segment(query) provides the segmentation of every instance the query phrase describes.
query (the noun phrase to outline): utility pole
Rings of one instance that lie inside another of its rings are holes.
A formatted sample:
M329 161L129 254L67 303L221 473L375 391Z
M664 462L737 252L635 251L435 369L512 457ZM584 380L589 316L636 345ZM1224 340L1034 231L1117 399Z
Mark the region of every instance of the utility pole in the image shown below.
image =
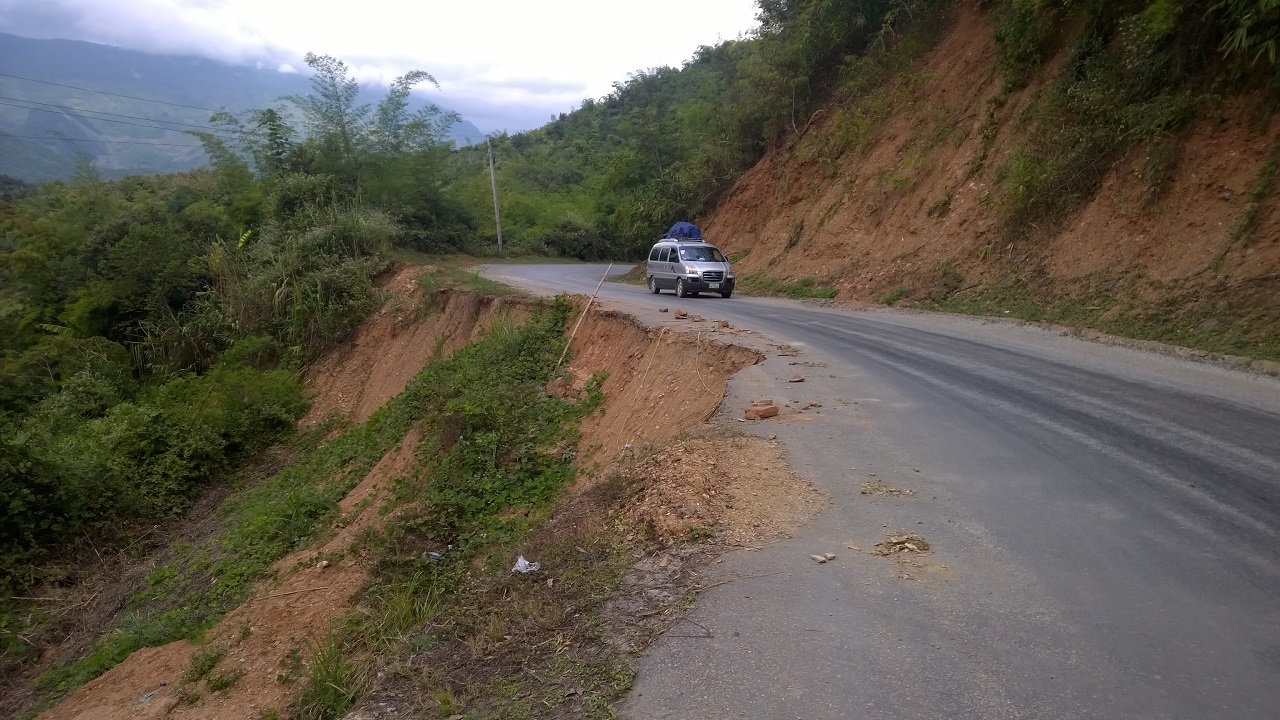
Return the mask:
M490 173L494 207L497 238L498 254L501 255L503 251L502 229L501 225L498 196L497 191L493 149L489 137L486 136L486 144L488 151L488 160Z

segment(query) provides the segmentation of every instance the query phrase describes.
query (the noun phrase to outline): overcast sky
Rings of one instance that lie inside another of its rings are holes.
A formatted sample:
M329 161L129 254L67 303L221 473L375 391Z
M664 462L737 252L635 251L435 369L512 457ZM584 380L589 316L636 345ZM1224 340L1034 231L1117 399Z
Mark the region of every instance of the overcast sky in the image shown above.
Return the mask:
M441 90L427 95L434 101L458 111L484 130L525 130L545 123L552 114L570 110L585 98L604 96L631 71L665 65L679 66L699 46L735 38L754 27L755 0L651 0L627 3L603 0L359 0L339 3L326 0L0 0L0 31L29 37L78 39L159 53L193 54L241 64L263 64L284 69L305 67L301 57L308 51L336 56L348 63L362 81L387 80L410 69L428 70L440 82Z

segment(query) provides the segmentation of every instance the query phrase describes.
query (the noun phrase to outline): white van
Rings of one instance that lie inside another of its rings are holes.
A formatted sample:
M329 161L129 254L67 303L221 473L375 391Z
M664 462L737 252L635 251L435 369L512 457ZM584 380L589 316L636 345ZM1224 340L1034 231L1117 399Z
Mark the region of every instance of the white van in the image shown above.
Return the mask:
M695 296L701 292L716 292L726 299L731 297L735 283L735 276L728 260L718 248L700 240L679 238L661 240L652 247L647 262L647 286L652 293L657 294L664 289L673 289L679 298Z

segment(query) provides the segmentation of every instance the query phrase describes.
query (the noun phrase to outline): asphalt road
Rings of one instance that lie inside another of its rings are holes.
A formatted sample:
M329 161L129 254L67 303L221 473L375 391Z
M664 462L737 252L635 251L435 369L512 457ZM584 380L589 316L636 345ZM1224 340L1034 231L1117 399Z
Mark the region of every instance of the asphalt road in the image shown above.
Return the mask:
M713 635L682 624L648 651L623 715L639 718L1280 718L1280 382L1273 378L1065 337L1040 329L978 319L887 311L839 311L773 299L652 296L642 287L606 282L600 297L653 323L670 321L655 308L680 307L802 347L801 358L771 355L732 380L721 420L731 422L755 396L823 404L806 422L747 424L749 432L774 434L787 446L794 469L832 497L832 507L792 536L756 552L736 551L715 567L715 578L742 578L708 591L691 617ZM492 266L487 275L535 290L591 293L603 266ZM923 568L903 566L864 551L898 529L919 533L935 546ZM863 482L879 479L913 492L908 498L860 495ZM797 360L813 363L803 384L785 384ZM820 551L837 553L836 561L819 566L807 557Z

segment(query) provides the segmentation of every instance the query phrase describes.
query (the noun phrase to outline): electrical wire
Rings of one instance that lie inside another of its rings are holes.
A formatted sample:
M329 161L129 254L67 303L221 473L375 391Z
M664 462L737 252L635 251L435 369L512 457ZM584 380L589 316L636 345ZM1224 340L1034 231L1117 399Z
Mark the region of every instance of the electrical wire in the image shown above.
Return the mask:
M62 111L33 107L0 101L0 106L4 106L62 115L84 119L121 124L173 132L185 132L180 129L145 124L107 118L99 118ZM213 133L207 133L221 139L232 140L237 139L231 136L217 135Z
M153 122L184 126L203 130L219 132L221 129L205 125L188 123L177 121L173 121L101 111L62 105L0 95L0 100L7 100L73 111L84 113L90 113Z
M18 135L0 132L0 137L14 138L19 139L29 139L49 141L66 141L100 143L142 145L147 145L171 147L203 148L202 145L133 141L100 140L84 138L54 137L25 135Z
M219 112L219 110L139 97L68 85L5 73L0 73L0 77L7 77L25 81L89 92L142 101L211 112Z

